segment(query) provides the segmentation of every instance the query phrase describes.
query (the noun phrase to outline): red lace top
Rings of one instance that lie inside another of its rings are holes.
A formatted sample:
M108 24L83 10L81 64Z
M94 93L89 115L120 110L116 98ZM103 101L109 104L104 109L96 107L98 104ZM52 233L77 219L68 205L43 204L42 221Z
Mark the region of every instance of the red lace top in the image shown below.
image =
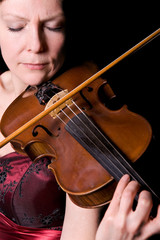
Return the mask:
M55 179L53 174L47 167L48 163L48 159L41 159L36 163L32 163L32 161L27 157L14 152L0 158L0 212L15 223L21 226L36 228L51 228L56 230L60 228L63 223L65 200L65 195L58 185Z

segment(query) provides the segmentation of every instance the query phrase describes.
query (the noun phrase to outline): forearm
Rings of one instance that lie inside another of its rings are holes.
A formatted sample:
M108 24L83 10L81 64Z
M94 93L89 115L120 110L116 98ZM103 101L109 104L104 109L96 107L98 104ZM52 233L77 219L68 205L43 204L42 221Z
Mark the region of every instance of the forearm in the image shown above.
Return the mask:
M99 215L99 209L87 209L76 206L69 198L67 195L66 200L66 209L64 223L62 233L61 240L73 240L94 240L95 238L96 233L98 225Z

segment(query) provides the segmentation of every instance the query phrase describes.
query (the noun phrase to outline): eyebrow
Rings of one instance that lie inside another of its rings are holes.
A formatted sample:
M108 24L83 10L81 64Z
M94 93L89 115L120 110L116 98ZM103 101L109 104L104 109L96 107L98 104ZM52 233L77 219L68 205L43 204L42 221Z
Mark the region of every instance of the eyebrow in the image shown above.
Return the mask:
M5 13L7 14L2 14L2 16L4 19L10 17L12 17L16 19L22 20L29 21L29 19L19 15L10 13ZM45 22L54 20L60 18L64 18L65 20L65 15L63 13L59 13L57 14L44 19L40 19L41 22Z

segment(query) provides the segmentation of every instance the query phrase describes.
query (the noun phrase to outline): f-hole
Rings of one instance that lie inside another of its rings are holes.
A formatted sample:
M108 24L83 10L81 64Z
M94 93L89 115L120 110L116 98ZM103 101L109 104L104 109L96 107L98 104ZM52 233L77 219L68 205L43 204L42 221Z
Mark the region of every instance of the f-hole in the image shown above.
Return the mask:
M44 126L42 125L38 125L35 127L34 128L32 132L33 137L39 136L38 135L37 127L38 128L40 128L44 130L49 136L54 137L58 137L58 134L57 136L55 135L48 129Z

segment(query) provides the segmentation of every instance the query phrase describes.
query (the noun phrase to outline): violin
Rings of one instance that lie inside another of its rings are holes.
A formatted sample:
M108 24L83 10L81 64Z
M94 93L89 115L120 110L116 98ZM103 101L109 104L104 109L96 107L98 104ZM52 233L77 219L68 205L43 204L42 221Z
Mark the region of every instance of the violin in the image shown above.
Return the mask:
M68 193L72 201L76 204L82 207L94 207L101 206L111 201L116 185L116 180L118 181L124 174L128 173L132 179L137 180L143 188L148 189L159 203L159 197L133 168L131 163L136 162L146 150L152 138L152 129L148 121L140 115L132 112L124 105L120 108L116 110L112 110L106 107L105 102L115 97L115 95L107 81L100 77L104 72L149 41L156 36L160 34L160 28L157 31L128 51L99 72L96 65L92 63L86 63L68 70L59 76L52 80L39 86L30 86L8 107L1 120L1 130L6 139L1 142L1 147L9 141L16 151L27 155L34 161L44 157L50 158L50 163L48 167L53 173L58 183L63 190Z

